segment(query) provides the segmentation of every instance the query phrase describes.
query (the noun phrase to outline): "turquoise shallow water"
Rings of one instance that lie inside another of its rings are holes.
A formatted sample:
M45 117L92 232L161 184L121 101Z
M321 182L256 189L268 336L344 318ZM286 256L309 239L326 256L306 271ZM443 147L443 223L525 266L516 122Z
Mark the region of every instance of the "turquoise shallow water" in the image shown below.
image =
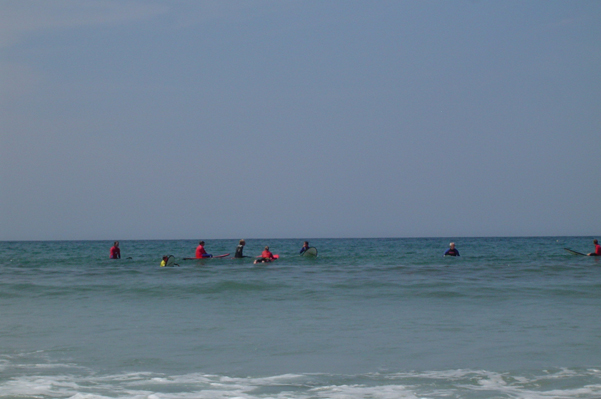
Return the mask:
M584 253L593 250L591 237L548 237L540 238L454 238L462 257L442 258L450 238L404 239L310 239L319 252L317 259L297 256L303 240L247 240L245 255L259 255L265 244L282 257L275 263L254 266L251 259L180 260L193 254L198 240L160 241L121 241L122 257L132 259L108 260L109 241L58 242L0 242L0 398L418 398L427 397L474 398L596 398L601 396L601 259L569 255L564 246ZM214 254L233 253L238 240L205 240L207 250ZM175 254L179 267L159 268L162 254Z

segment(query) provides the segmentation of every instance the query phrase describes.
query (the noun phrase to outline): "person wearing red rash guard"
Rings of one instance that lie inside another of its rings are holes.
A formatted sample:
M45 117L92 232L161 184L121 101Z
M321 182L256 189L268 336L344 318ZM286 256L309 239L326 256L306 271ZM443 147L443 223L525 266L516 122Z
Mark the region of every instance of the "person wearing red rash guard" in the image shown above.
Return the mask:
M261 263L271 262L272 260L276 259L273 254L269 251L269 247L267 245L262 253L260 258L254 261L254 264Z
M588 256L601 256L601 244L600 246L597 239L594 239L593 244L594 242L595 248L595 252L589 253Z
M110 248L110 259L119 259L121 258L119 246L119 242L117 241L115 241L113 247Z
M200 241L198 246L196 249L196 258L210 258L214 255L211 254L208 254L204 248L205 241Z

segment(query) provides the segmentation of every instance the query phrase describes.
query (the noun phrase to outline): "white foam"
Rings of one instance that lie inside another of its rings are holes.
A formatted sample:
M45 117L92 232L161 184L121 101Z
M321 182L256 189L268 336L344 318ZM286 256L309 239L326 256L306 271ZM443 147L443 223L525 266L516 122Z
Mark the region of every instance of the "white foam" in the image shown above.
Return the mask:
M411 390L402 385L396 385L370 386L370 387L362 385L342 385L338 386L328 386L311 389L309 392L316 393L318 397L323 398L337 399L360 398L387 399L404 398L411 399L416 399L419 397Z
M452 370L387 374L340 375L318 374L288 374L260 377L237 377L198 373L175 375L145 372L98 375L84 368L74 367L64 374L61 369L66 364L32 365L17 365L6 359L0 363L13 377L0 379L0 392L2 397L22 397L88 399L105 399L117 397L121 399L326 399L349 399L360 398L383 399L414 399L428 397L488 397L530 399L571 398L601 398L601 372L597 369L559 369L555 371L541 371L533 375L504 373L482 370ZM46 371L51 371L45 375L39 375ZM52 371L61 373L55 375Z

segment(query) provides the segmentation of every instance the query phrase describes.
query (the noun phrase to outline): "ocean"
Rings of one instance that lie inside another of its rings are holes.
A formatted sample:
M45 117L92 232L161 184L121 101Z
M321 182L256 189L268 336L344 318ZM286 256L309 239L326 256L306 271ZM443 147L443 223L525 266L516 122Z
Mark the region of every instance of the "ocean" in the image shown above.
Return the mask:
M185 261L182 257L192 257L199 240L120 241L122 260L108 260L110 241L0 242L0 398L139 398L160 399L227 398L341 398L601 398L601 259L569 254L564 247L587 253L593 251L592 237L334 239L246 239L245 255L256 256L267 244L281 258L272 263L255 265L252 258ZM239 240L212 240L203 237L206 250L215 255L234 252ZM301 257L297 253L305 240L320 251L316 258ZM174 254L178 267L159 268L162 255ZM455 242L461 257L442 257L451 240Z

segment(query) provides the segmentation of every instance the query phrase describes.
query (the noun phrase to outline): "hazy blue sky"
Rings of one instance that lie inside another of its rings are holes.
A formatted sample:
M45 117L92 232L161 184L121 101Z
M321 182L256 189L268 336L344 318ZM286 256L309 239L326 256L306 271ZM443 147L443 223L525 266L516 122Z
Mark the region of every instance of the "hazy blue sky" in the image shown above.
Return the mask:
M0 240L26 239L273 238L541 235L601 235L601 1L123 1L21 0L0 2Z

